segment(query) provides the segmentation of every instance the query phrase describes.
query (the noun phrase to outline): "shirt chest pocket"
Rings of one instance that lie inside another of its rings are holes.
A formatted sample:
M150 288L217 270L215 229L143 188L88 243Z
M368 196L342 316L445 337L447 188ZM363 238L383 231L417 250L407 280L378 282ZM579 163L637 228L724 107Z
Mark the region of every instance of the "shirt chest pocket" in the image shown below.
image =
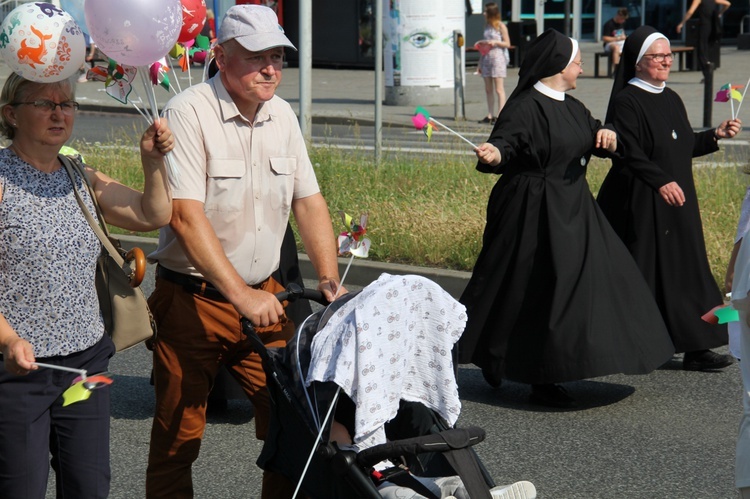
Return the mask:
M291 203L294 192L295 174L297 167L297 158L292 156L284 157L270 157L270 168L271 172L269 189L267 190L273 210L282 210L282 213L288 214L291 207Z
M210 159L207 164L207 187L205 209L214 211L231 212L242 210L246 186L245 178L246 172L246 164L244 159Z

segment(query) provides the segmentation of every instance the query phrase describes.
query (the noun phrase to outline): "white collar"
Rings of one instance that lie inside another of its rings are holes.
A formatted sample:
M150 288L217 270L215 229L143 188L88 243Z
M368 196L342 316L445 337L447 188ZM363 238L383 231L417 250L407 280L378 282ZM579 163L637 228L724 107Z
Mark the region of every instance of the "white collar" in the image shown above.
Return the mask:
M544 95L558 101L564 101L566 93L550 88L540 81L538 81L534 86L535 89Z
M662 82L662 86L656 86L641 79L634 76L628 83L644 90L651 93L656 94L662 93L666 86L666 82Z

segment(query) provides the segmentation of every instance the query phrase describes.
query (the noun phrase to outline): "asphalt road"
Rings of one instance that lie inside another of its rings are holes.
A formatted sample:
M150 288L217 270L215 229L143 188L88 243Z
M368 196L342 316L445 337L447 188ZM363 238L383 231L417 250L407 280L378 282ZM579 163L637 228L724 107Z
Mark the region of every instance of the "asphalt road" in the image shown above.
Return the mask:
M529 480L536 485L540 499L616 499L693 498L720 499L737 497L733 485L735 439L741 411L741 383L737 364L716 373L684 372L678 357L660 369L646 376L610 376L567 384L581 407L570 411L547 410L527 404L528 387L510 382L495 390L484 383L480 371L468 365L459 368L459 392L464 406L458 425L476 425L487 429L487 438L476 450L498 483ZM114 356L110 371L114 373L112 419L111 459L113 476L111 499L143 498L150 427L154 401L149 379L151 364L148 351L141 345ZM193 469L197 498L256 498L260 491L260 471L254 463L262 444L255 440L252 404L244 400L230 400L226 413L210 414L200 457ZM148 295L153 288L153 277L148 275L142 287ZM47 497L54 497L52 481Z

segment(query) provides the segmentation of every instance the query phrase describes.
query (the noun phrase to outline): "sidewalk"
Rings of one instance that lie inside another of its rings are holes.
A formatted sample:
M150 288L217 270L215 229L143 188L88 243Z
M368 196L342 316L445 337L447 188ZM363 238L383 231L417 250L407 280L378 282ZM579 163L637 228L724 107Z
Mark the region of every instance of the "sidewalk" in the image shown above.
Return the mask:
M372 70L352 69L329 69L313 68L312 73L312 110L314 123L350 123L371 124L374 119L374 74ZM433 116L451 126L463 130L486 130L489 135L490 126L477 123L486 113L484 85L481 77L473 74L474 68L468 67L465 76L465 121L455 121L454 103L439 105L424 104ZM601 44L583 41L580 46L583 54L584 74L578 79L578 88L570 93L585 103L595 117L603 120L611 90L612 80L605 77L593 78L594 54L601 49ZM721 49L721 66L715 73L712 94L712 127L731 116L730 104L713 102L713 97L721 86L728 83L745 85L750 77L749 53L727 45ZM679 63L675 61L668 85L683 98L691 124L697 129L702 128L703 120L704 85L700 84L703 74L692 71L676 71ZM120 103L105 94L102 83L88 82L77 86L77 99L85 110L135 113L135 108ZM299 109L299 68L285 68L278 94L289 102L297 113ZM383 127L412 126L410 118L415 110L413 106L384 106L382 110ZM508 96L515 87L518 79L518 68L509 68L504 87ZM156 88L157 103L161 109L173 94L161 88ZM201 82L202 68L192 68L192 83ZM9 71L8 66L0 65L0 83L6 78ZM181 87L185 89L188 85L186 73L178 73ZM145 97L139 81L137 89ZM747 131L742 133L743 137L750 137Z

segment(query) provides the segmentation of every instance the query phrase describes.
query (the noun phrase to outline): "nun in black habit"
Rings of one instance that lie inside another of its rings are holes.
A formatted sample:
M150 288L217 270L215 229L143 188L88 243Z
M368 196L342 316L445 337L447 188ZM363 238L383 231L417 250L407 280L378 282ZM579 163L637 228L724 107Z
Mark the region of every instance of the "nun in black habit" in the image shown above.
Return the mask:
M695 133L688 120L684 105L679 96L666 85L673 59L667 38L650 26L641 26L629 36L624 45L621 64L615 77L606 120L615 126L624 152L623 156L613 159L613 166L604 181L598 196L599 205L637 263L657 302L677 352L684 352L683 369L700 371L720 369L733 363L730 356L717 354L708 349L727 344L726 325L713 325L701 320L701 315L724 302L708 263L697 196L692 173L692 158L718 150L718 139L732 138L741 130L740 120L725 120L718 128Z
M618 373L639 374L650 372L670 359L674 351L657 307L630 255L595 203L584 174L591 155L609 155L617 149L616 134L596 121L582 103L564 93L574 88L581 71L581 58L576 41L554 30L547 30L530 45L519 73L519 83L501 113L489 139L477 149L478 171L501 175L490 196L482 249L461 302L467 306L468 323L459 345L459 362L478 364L489 384L498 386L502 378L532 384L531 403L563 407L574 406L574 401L558 383Z

